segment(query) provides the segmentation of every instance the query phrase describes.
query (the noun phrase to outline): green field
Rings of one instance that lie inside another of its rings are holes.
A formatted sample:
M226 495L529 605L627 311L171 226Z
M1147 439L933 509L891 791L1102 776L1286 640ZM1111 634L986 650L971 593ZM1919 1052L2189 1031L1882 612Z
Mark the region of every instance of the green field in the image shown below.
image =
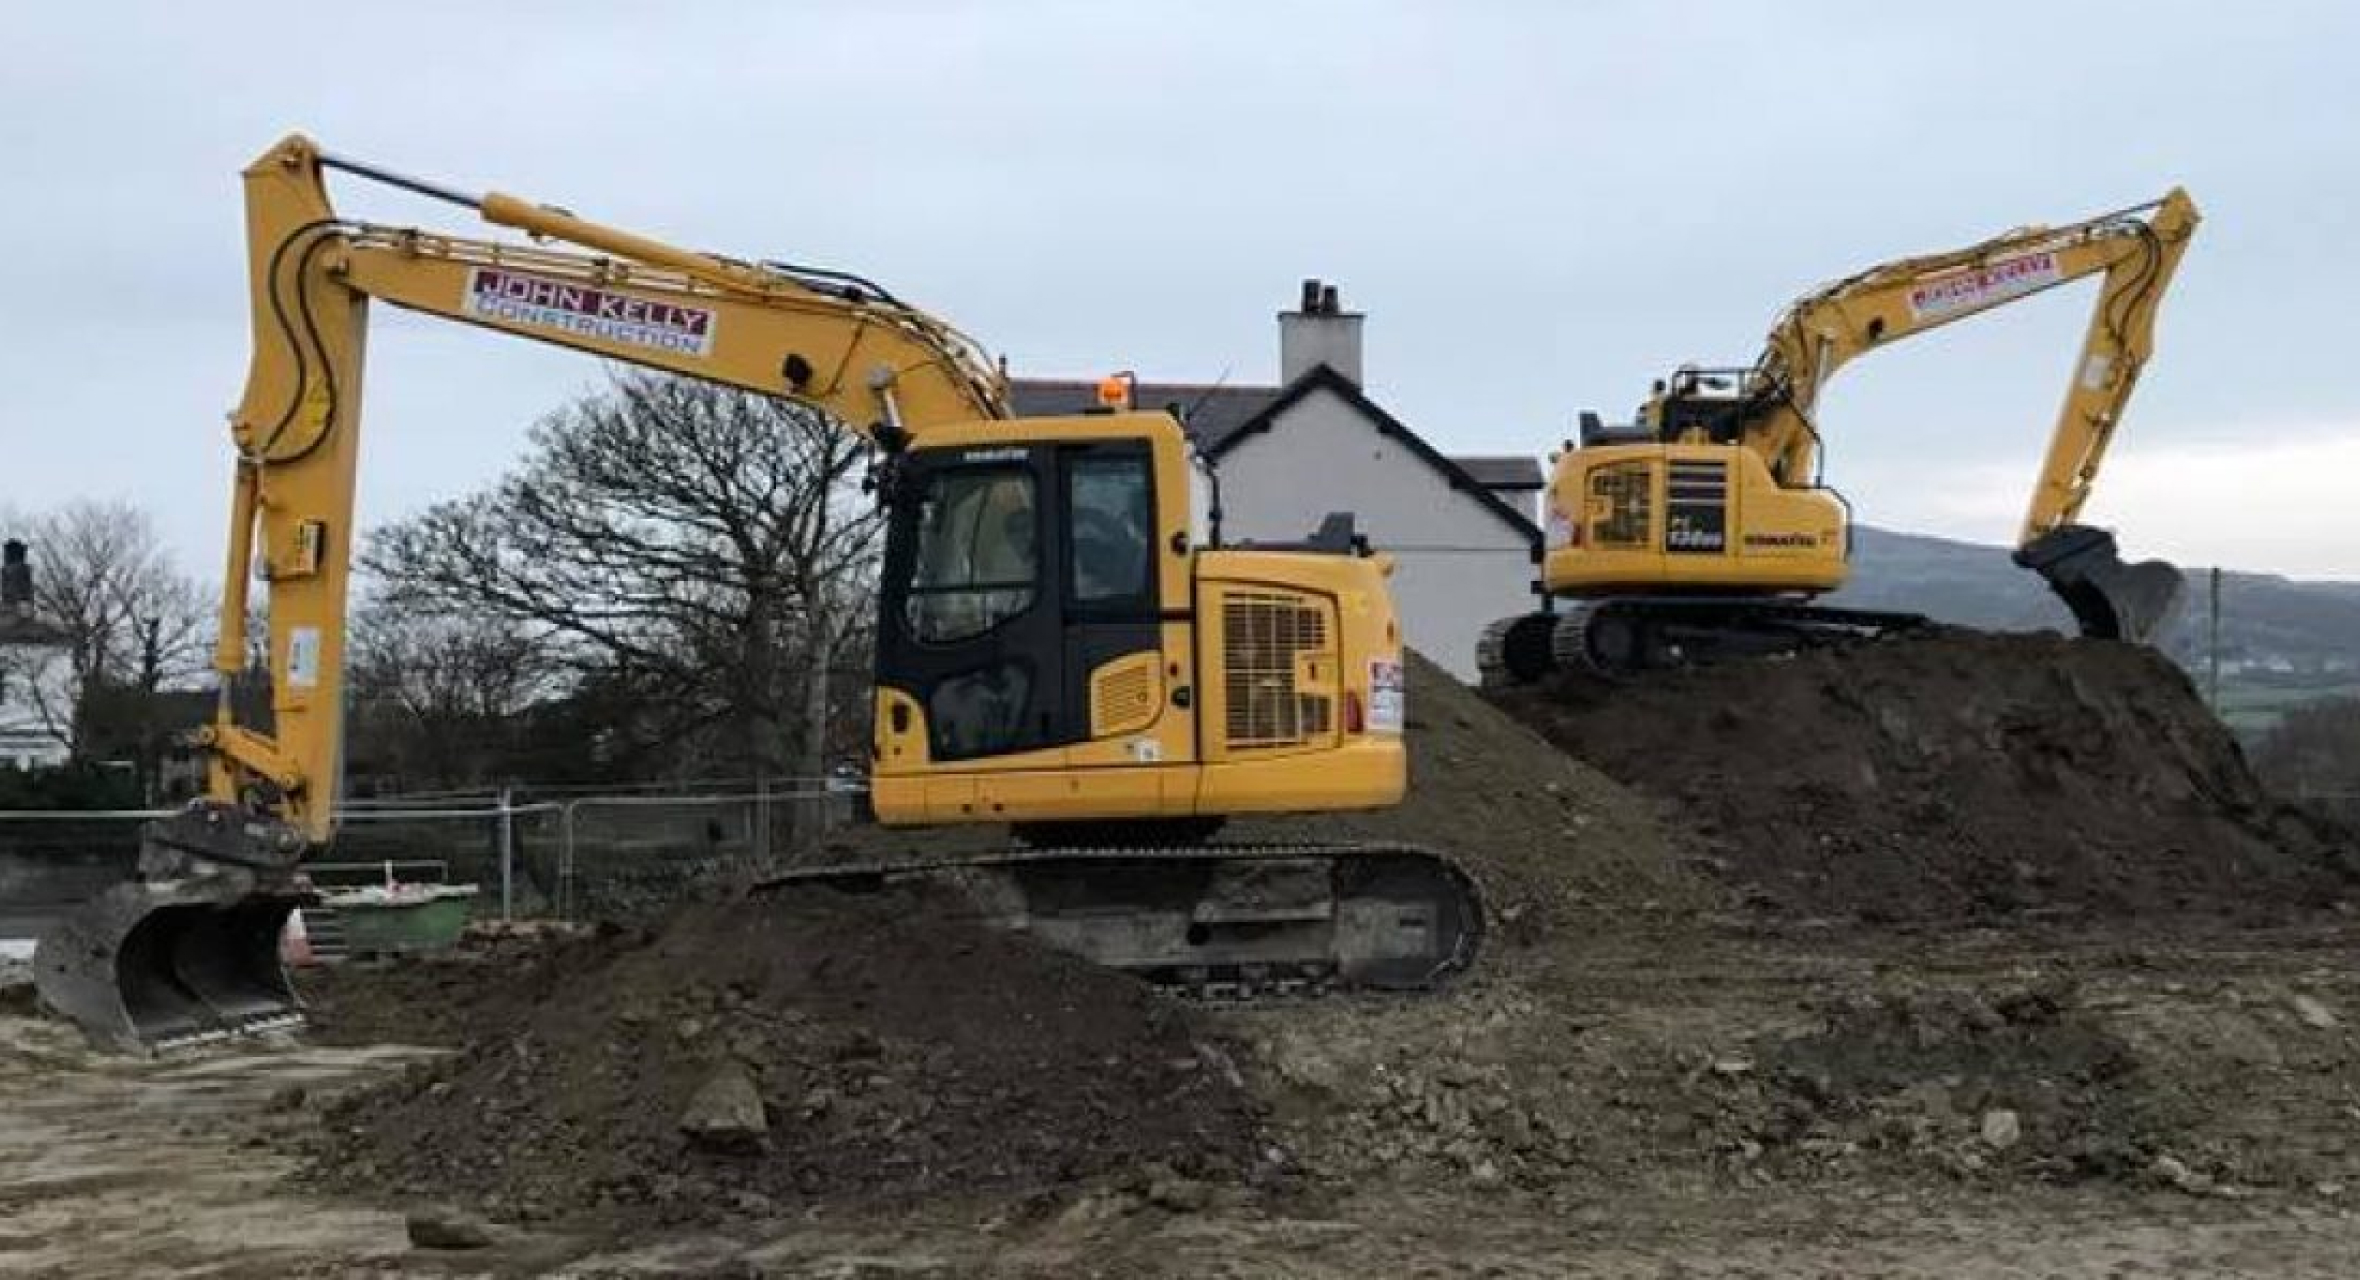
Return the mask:
M2360 683L2325 684L2304 686L2275 683L2265 684L2224 679L2215 712L2241 737L2250 741L2266 733L2290 709L2313 702L2334 697L2360 697ZM2197 681L2199 690L2204 686L2200 675Z

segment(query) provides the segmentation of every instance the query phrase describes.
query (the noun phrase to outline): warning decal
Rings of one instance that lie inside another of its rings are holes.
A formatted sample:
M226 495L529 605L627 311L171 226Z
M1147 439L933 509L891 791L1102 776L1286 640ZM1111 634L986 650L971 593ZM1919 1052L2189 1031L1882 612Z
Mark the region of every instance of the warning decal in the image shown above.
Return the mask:
M1403 731L1406 718L1406 695L1403 664L1399 660L1375 659L1370 662L1370 696L1367 720L1368 729L1372 732L1399 734Z

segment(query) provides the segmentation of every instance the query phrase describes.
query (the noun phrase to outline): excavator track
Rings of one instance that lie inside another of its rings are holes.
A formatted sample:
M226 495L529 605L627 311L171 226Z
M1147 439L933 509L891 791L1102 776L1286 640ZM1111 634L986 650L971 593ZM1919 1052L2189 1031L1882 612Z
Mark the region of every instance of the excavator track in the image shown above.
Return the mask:
M1480 890L1466 871L1438 853L1414 845L1304 843L1020 848L987 855L813 868L776 875L757 884L757 894L819 888L861 893L903 885L957 890L983 921L1187 997L1216 1000L1314 996L1353 991L1425 992L1439 989L1474 964L1485 928Z
M1846 609L1788 600L1749 598L1623 598L1597 601L1561 619L1553 640L1561 665L1576 659L1597 674L1615 677L1708 664L1735 659L1774 656L1879 638L1923 628L1929 619L1914 613Z
M1495 622L1478 654L1480 668L1489 684L1532 684L1557 673L1572 672L1615 678L1749 657L1773 656L1909 632L1929 625L1926 616L1912 613L1846 609L1777 598L1627 597L1581 603L1556 614L1534 613Z

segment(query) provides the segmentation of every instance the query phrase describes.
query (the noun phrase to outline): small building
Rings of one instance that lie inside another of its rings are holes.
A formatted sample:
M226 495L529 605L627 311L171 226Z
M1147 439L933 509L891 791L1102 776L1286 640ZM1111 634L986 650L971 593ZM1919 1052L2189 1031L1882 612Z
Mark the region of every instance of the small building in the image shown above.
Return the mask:
M11 538L0 546L0 766L24 769L62 765L70 757L67 741L54 726L64 704L63 667L68 641L63 631L35 614L32 572L27 543Z
M1351 512L1373 546L1397 558L1394 591L1409 645L1465 680L1476 679L1475 645L1490 620L1530 609L1540 535L1536 521L1544 477L1536 458L1517 456L1451 456L1382 407L1366 389L1362 339L1364 314L1342 310L1335 286L1306 280L1298 308L1278 314L1281 384L1274 386L1142 381L1134 390L1141 409L1169 408L1182 419L1220 481L1225 541L1298 541L1332 512ZM1076 413L1096 405L1096 380L1016 380L1010 387L1014 408L1021 417Z

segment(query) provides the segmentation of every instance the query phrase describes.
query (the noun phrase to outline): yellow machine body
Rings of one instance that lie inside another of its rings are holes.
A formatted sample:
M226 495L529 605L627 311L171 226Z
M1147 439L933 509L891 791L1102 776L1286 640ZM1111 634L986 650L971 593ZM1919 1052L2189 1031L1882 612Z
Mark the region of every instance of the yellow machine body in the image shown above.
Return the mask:
M1553 458L1540 588L1546 598L1588 603L1570 615L1547 609L1493 623L1478 655L1487 679L1528 681L1569 666L1618 670L1786 650L1819 637L1854 635L1924 622L1913 615L1867 614L1814 605L1811 599L1845 585L1849 547L1849 509L1821 477L1820 393L1839 370L1863 354L2087 277L2102 281L2019 535L2016 560L2046 578L2089 636L2145 641L2171 617L2181 589L2177 570L2158 562L2123 564L2109 532L2077 523L2152 345L2155 316L2200 218L2188 194L2176 188L2156 202L2058 227L2027 227L1954 251L1884 263L1822 287L1789 304L1752 367L1714 370L1685 367L1655 387L1632 425L1615 427L1584 413L1581 435Z
M1542 576L1550 592L1576 598L1644 592L1751 592L1817 594L1841 588L1847 575L1847 518L1842 504L1827 491L1778 485L1760 454L1742 447L1678 443L1611 445L1565 450L1554 460L1547 494L1548 534Z

